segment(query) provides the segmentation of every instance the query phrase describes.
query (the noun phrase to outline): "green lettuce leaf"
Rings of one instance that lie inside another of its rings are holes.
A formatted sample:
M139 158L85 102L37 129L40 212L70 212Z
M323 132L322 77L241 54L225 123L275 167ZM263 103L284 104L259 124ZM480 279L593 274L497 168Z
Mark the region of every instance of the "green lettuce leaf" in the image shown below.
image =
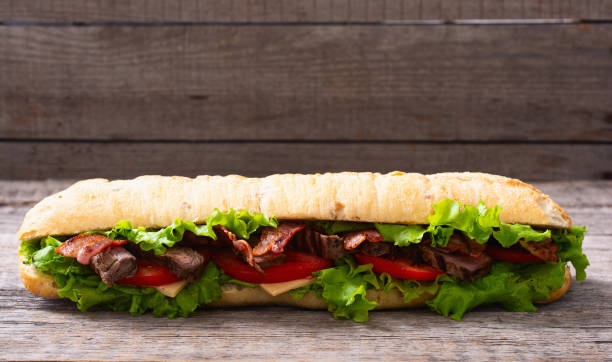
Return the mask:
M394 279L390 286L398 289L403 296L404 302L408 303L419 298L424 294L428 294L434 296L438 291L442 282L455 280L453 278L445 274L441 274L436 277L435 281L431 282L423 282L414 280L398 279Z
M428 229L431 239L431 246L437 246L446 247L455 229L453 227L435 226L430 226Z
M504 247L509 247L515 244L521 239L525 239L527 241L540 241L544 239L551 238L551 230L540 231L534 230L530 225L514 224L510 224L502 223L499 231L495 231L493 234L494 238Z
M386 224L377 223L375 226L385 241L393 241L396 246L408 246L413 243L420 243L427 229L418 225L408 225Z
M167 297L152 287L138 287L115 284L110 288L103 283L97 275L81 275L73 274L56 276L56 281L61 288L57 291L59 296L67 298L77 303L78 309L84 312L95 306L116 311L127 311L134 315L141 315L149 310L156 316L166 316L170 318L187 317L200 305L211 303L221 298L220 280L222 273L211 261L206 267L202 277L198 281L189 284L174 298Z
M291 290L288 292L294 299L299 300L303 298L307 293L311 291L320 292L322 288L316 285L311 284L302 287ZM378 281L377 283L380 289L388 293L391 289L396 287L394 278L392 278L387 272L382 274L378 275ZM371 277L367 278L370 279Z
M462 205L458 202L450 199L446 199L433 204L434 213L428 217L430 224L427 231L432 231L437 228L445 226L462 231L467 236L482 244L487 242L490 236L493 232L493 227L500 227L499 216L501 209L500 205L488 209L483 201L479 201L478 207L467 205ZM435 242L443 246L447 246L448 240L444 232L444 238L439 238L439 240L432 239L432 246Z
M480 305L488 305L497 303L509 311L536 311L533 300L545 299L549 297L551 291L558 289L564 284L565 263L515 263L495 262L490 273L472 282L463 281L448 276L449 280L443 281L438 293L435 298L427 303L434 311L459 321L465 313Z
M289 293L295 300L300 300L309 292L313 289L312 285L307 285L302 287L301 287L290 290Z
M66 275L70 274L87 275L93 274L93 272L86 266L79 264L75 258L66 257L55 253L55 248L61 245L61 241L53 237L48 236L40 240L38 244L39 249L33 252L33 248L35 244L28 246L26 252L31 253L29 259L38 270L53 275L61 274Z
M434 204L434 214L429 216L430 225L427 230L432 234L432 245L446 246L450 237L455 230L459 230L467 236L481 244L486 243L492 235L503 247L510 247L522 239L526 241L539 241L551 237L550 230L540 231L534 230L530 225L516 224L508 224L499 222L499 215L502 209L499 205L491 208L487 208L483 201L479 201L478 207L467 205L462 205L458 202L453 200L446 199ZM443 232L439 230L443 227L448 227L447 231ZM442 233L436 237L435 233Z
M379 289L384 291L385 293L389 293L391 289L395 288L396 287L394 281L396 280L387 273L383 273L379 275L378 275L380 283L380 287Z
M19 255L23 256L24 258L23 262L24 264L28 264L32 263L33 254L40 249L40 241L41 240L37 239L36 240L26 241L22 241L20 245L19 251Z
M125 239L137 244L145 251L152 250L158 255L163 254L167 248L174 246L177 242L181 241L185 231L189 231L199 236L206 236L216 240L216 235L212 227L216 225L221 225L227 228L242 239L248 240L251 234L261 227L267 226L278 227L278 222L275 217L268 217L260 213L250 213L246 210L238 211L232 209L224 213L215 208L212 214L208 217L205 225L197 225L189 221L183 221L177 218L171 226L157 230L149 230L142 227L134 228L129 221L124 220L117 223L114 228L108 231L94 231L113 239Z
M498 206L487 208L483 201L479 201L478 206L463 205L455 200L445 199L433 205L434 213L428 217L430 223L427 227L416 225L374 224L386 241L392 241L398 246L407 246L413 243L420 243L427 232L430 237L432 246L446 247L452 234L457 230L479 243L484 244L493 236L503 247L510 247L522 239L526 241L539 241L551 237L551 230L540 231L534 230L530 225L500 223L499 216L502 208Z
M328 303L328 310L333 313L334 318L347 318L352 319L357 322L364 322L368 320L368 311L374 309L378 303L366 299L366 292L369 287L380 289L381 287L377 277L372 270L372 265L358 265L352 257L348 256L337 260L335 267L322 270L312 273L318 278L312 287L318 297L324 300Z
M278 222L274 216L269 217L259 213L250 213L246 210L236 211L232 209L225 213L221 212L216 208L206 221L206 226L210 228L216 225L221 225L225 227L242 239L248 240L251 234L256 231L259 227L263 227L267 226L278 227ZM208 232L212 235L207 235L215 239L216 239L214 232L210 231Z
M582 251L582 242L584 238L584 234L587 232L585 227L578 227L574 226L569 230L561 229L557 229L552 232L552 240L558 245L557 256L563 261L567 261L571 262L576 272L576 280L582 280L586 279L586 274L585 269L589 266L589 262L586 256Z

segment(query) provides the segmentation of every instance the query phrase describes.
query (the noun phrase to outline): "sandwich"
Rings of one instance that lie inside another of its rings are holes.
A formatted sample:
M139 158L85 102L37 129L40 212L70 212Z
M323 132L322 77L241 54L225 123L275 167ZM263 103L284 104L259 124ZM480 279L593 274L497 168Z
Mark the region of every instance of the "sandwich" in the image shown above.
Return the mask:
M199 308L263 305L275 305L330 310L334 317L366 322L372 309L427 307L442 315L460 321L465 313L481 305L498 305L510 311L536 311L535 304L555 301L567 293L571 278L569 264L573 265L577 280L584 280L589 263L581 248L586 228L573 226L566 212L554 201L530 185L515 179L480 173L443 173L430 175L396 172L386 174L345 172L308 175L288 174L249 179L238 175L185 177L142 176L131 180L84 179L36 204L26 215L18 233L21 280L29 291L42 297L71 299L81 311L100 308L140 315L149 311L156 316L187 317Z

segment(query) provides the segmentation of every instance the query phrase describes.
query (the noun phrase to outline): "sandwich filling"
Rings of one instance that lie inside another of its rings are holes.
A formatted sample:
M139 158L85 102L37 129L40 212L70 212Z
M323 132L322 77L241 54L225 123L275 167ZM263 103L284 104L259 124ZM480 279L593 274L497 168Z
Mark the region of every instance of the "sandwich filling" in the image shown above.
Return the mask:
M172 225L159 229L134 228L129 221L121 221L111 230L90 232L77 235L48 237L23 242L20 251L25 263L32 263L38 270L53 276L59 288L58 295L75 301L82 311L98 306L113 310L126 310L136 315L151 311L158 316L188 316L199 306L220 300L224 284L233 284L241 288L262 288L272 294L287 293L299 300L309 293L326 302L333 315L364 322L377 303L367 298L367 291L373 288L387 293L396 288L407 303L427 296L430 309L460 321L463 314L479 305L498 304L511 311L535 311L534 301L548 299L552 292L564 286L566 263L571 261L576 271L576 280L585 279L588 260L581 250L585 228L557 229L535 229L528 225L503 223L499 221L500 206L488 208L481 202L477 207L464 205L449 199L436 203L428 225L404 225L332 221L278 220L272 216L244 211L215 212L201 225L177 219Z

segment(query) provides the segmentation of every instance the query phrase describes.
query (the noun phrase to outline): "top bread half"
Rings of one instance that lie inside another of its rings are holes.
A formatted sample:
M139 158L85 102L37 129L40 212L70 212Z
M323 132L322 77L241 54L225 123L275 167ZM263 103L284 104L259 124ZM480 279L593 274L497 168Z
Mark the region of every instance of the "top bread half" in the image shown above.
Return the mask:
M119 220L128 220L135 226L151 228L168 226L177 218L202 224L216 207L221 211L245 209L287 220L334 220L407 224L428 224L428 216L433 213L433 204L447 198L469 205L476 205L480 199L489 207L499 205L503 208L500 215L501 222L528 224L535 226L562 228L571 228L571 220L558 204L532 186L515 179L482 173L444 173L429 175L413 173L393 172L388 174L343 172L310 175L290 174L273 175L262 178L248 178L236 175L222 176L199 176L193 179L184 177L143 176L130 180L91 179L78 182L65 190L45 198L28 212L18 234L19 240L28 240L50 235L71 235L87 231L111 229Z

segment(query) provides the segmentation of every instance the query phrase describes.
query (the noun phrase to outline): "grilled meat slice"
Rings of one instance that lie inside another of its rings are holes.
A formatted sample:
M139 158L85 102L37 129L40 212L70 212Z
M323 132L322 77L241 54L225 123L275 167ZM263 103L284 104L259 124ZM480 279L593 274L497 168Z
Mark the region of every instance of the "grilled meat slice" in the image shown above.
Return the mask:
M487 274L490 270L492 266L492 260L487 254L481 254L476 257L468 255L462 255L458 253L449 253L427 245L420 245L423 260L433 267L443 270L447 273L463 280L472 281Z
M378 257L385 256L387 257L396 255L396 247L392 243L382 242L369 242L361 244L359 251L368 255ZM400 248L403 249L409 249L407 248Z
M130 277L135 275L138 269L136 259L132 254L122 247L109 247L92 257L90 266L101 278L104 283L109 287L122 278Z
M327 235L317 232L311 228L307 228L296 235L292 244L293 247L297 250L306 252L320 256L329 259L338 259L348 254L344 247L344 242L340 236L336 235Z
M177 276L192 283L200 278L204 270L204 257L194 250L188 247L176 246L167 249L165 253L157 256L153 251L144 251L136 244L129 243L125 245L133 254L159 264L171 270Z

